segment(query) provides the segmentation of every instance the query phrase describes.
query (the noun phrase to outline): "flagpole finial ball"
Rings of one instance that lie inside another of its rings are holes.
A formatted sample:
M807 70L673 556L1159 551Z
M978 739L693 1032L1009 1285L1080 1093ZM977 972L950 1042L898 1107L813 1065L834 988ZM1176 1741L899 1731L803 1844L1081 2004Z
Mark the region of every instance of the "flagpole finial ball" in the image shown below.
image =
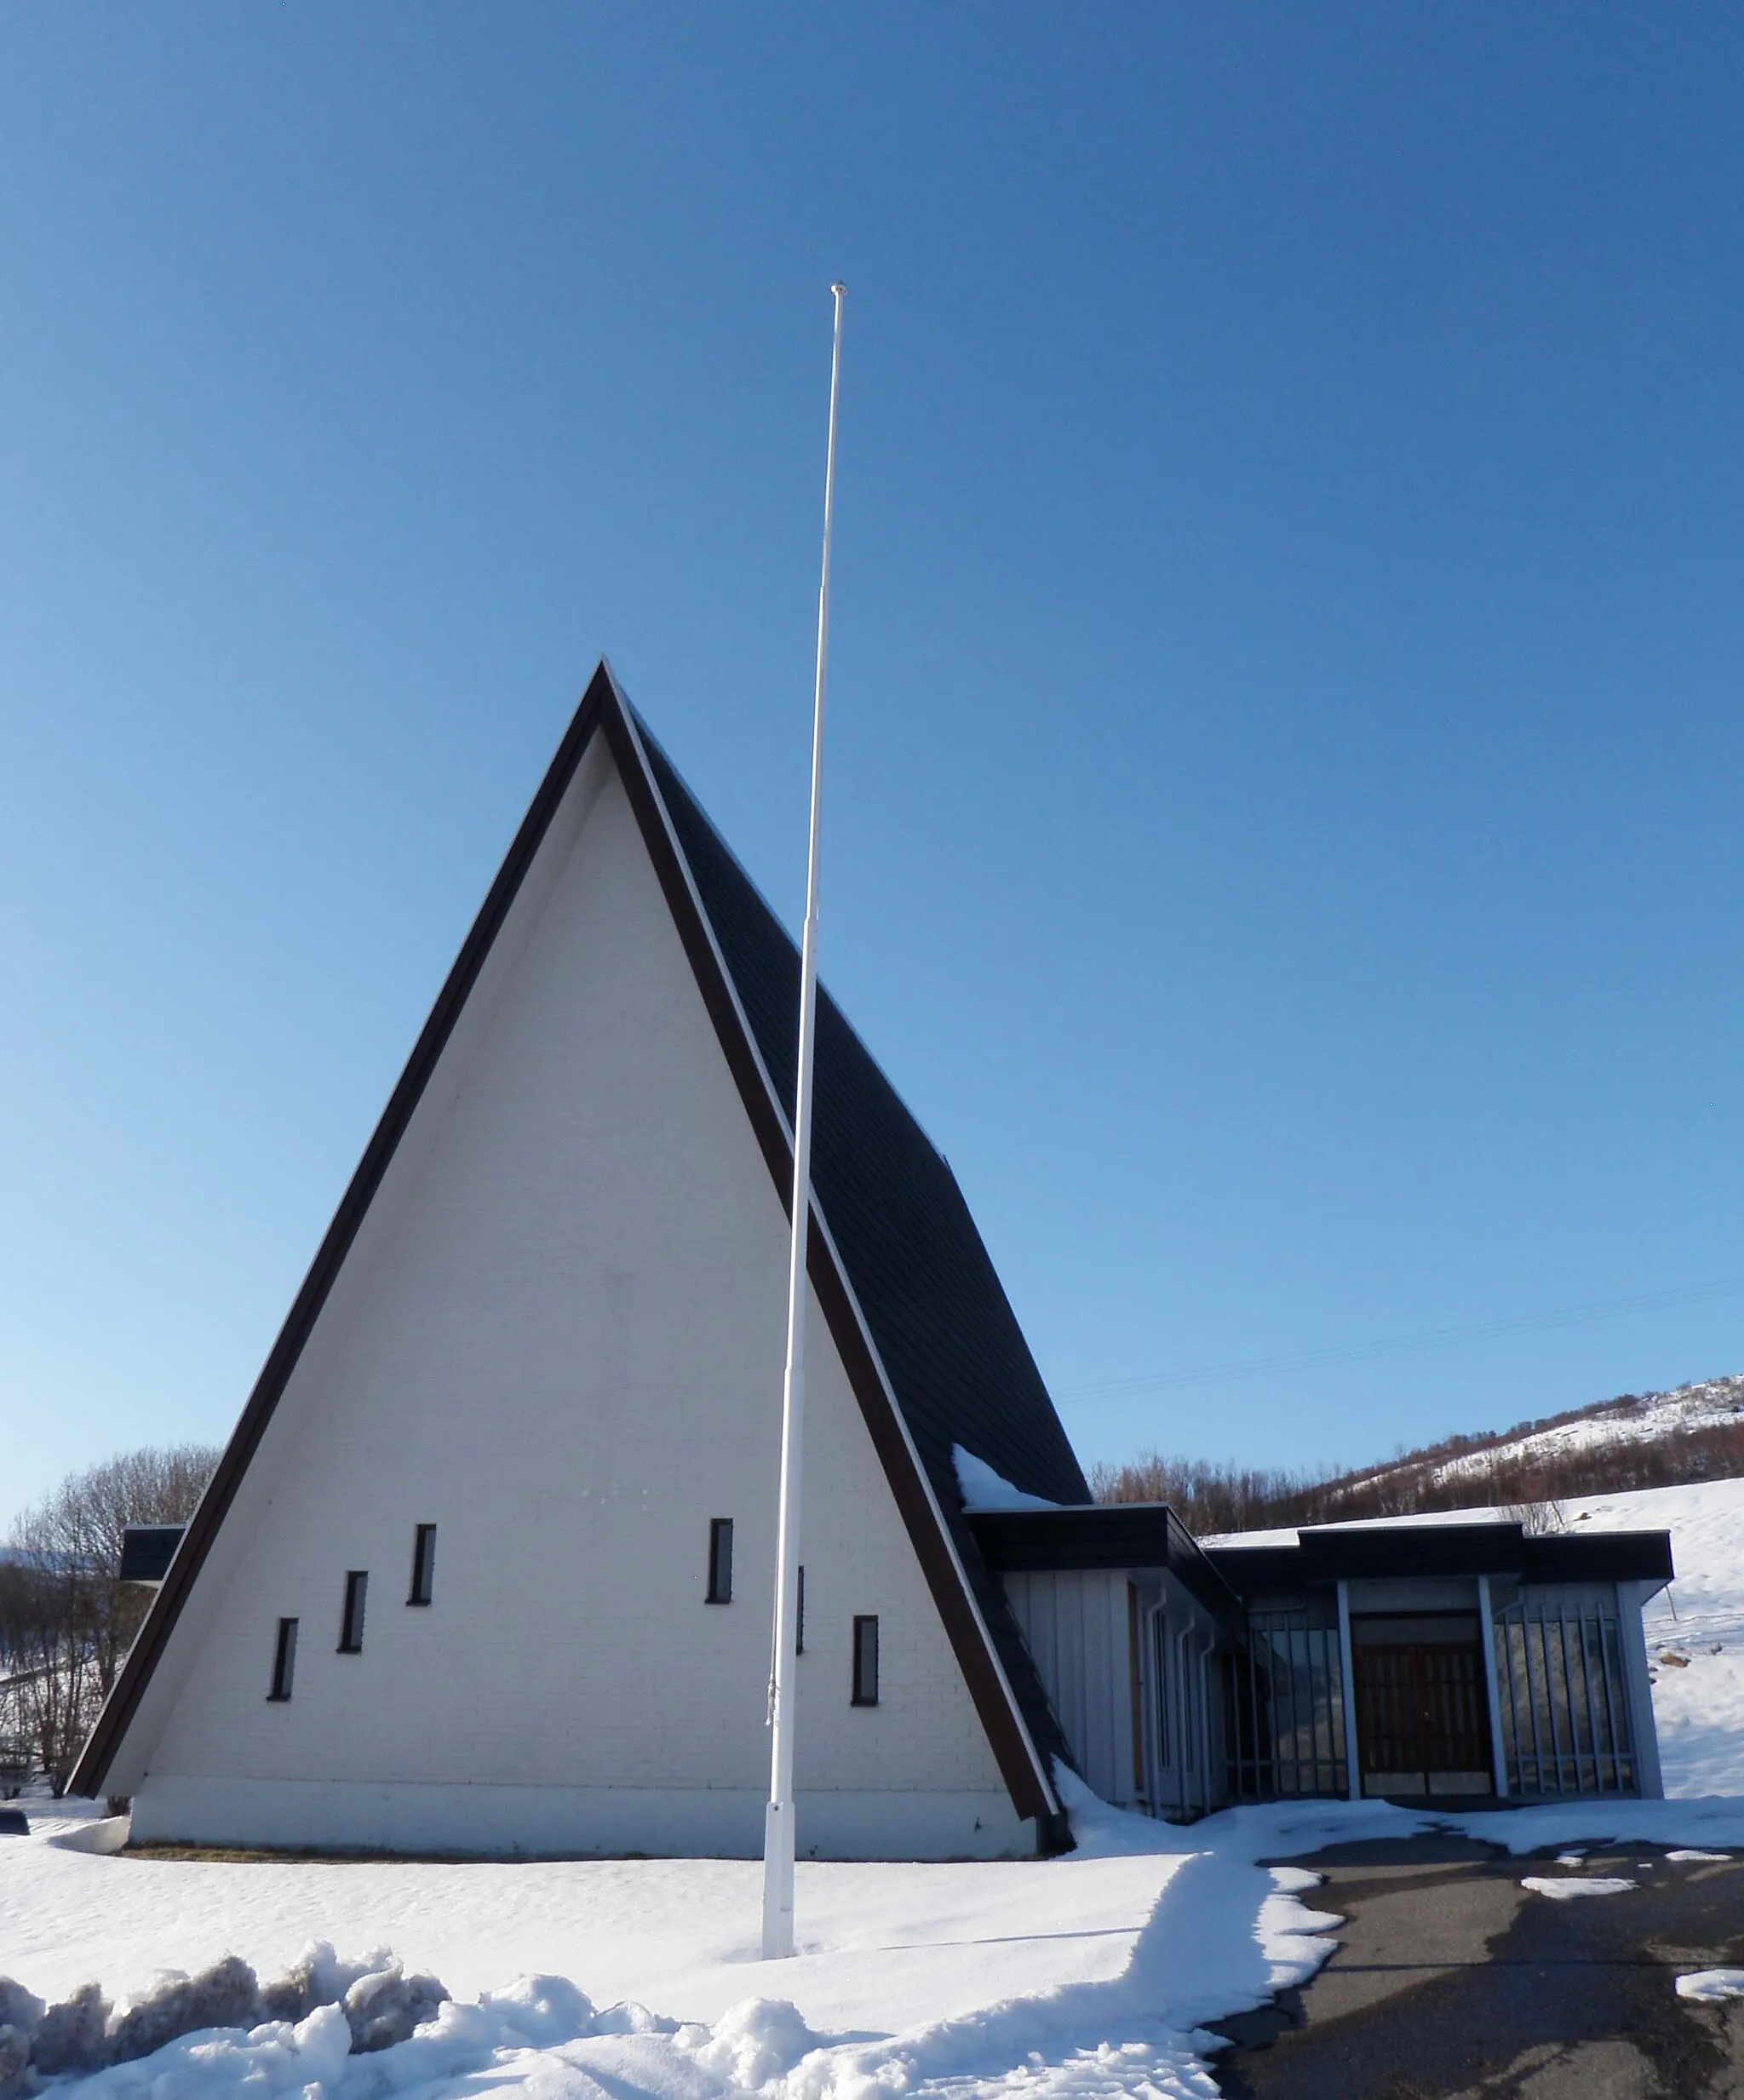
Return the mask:
M830 286L833 295L839 297L844 296L847 289L844 282L836 282Z

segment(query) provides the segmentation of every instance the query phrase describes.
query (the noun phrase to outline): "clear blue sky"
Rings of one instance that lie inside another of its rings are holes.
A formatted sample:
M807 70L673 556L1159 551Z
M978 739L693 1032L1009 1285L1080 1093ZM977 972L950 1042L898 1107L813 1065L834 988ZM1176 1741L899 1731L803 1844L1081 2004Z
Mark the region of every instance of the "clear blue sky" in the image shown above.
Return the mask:
M777 904L798 916L830 278L849 281L823 928L825 975L957 1170L1079 1449L1313 1463L1744 1366L1744 1295L1688 1294L1744 1279L1740 1065L1744 492L1744 17L1717 6L1205 4L749 8L6 5L0 28L0 1520L72 1466L138 1443L226 1433L573 702L602 651ZM1682 1302L1405 1352L1108 1393L1112 1385L1673 1293Z

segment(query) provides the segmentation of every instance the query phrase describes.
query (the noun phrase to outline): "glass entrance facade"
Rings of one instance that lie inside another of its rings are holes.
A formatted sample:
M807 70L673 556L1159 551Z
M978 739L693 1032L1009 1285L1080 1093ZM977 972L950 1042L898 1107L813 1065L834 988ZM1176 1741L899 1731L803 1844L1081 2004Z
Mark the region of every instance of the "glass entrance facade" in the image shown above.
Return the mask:
M1523 1592L1494 1613L1495 1667L1502 1738L1511 1794L1530 1796L1571 1793L1632 1793L1638 1791L1615 1592L1608 1598L1595 1586L1583 1593Z
M1249 1612L1247 1653L1224 1657L1224 1684L1230 1719L1229 1794L1235 1799L1343 1796L1347 1790L1341 1650L1335 1598L1309 1596L1299 1607L1259 1609Z

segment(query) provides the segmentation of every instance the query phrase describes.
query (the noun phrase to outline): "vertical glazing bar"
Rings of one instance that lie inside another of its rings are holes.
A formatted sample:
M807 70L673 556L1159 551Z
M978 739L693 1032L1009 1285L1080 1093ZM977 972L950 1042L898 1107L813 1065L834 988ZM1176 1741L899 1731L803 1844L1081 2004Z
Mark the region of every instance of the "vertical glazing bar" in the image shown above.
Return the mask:
M1282 1792L1288 1783L1294 1749L1295 1704L1294 1675L1294 1625L1288 1618L1283 1621L1274 1640L1272 1658L1274 1727L1271 1747L1274 1789Z
M1620 1791L1621 1770L1615 1753L1615 1734L1611 1713L1609 1675L1607 1660L1606 1631L1602 1615L1594 1614L1592 1620L1593 1648L1597 1657L1597 1683L1594 1698L1603 1700L1603 1732L1601 1739L1599 1711L1595 1705L1593 1718L1594 1757L1601 1792ZM1592 1678L1592 1661L1589 1659L1589 1679Z
M1593 1699L1592 1678L1587 1636L1588 1616L1582 1610L1576 1620L1581 1665L1582 1689L1586 1708L1589 1754L1592 1772L1592 1791L1598 1793L1604 1791L1598 1729L1598 1718Z
M1540 1609L1538 1617L1538 1661L1545 1686L1545 1730L1551 1738L1551 1747L1538 1752L1538 1782L1546 1793L1558 1793L1561 1789L1561 1737L1557 1733L1557 1690L1551 1676L1551 1623Z
M1575 1792L1585 1792L1582 1776L1583 1754L1581 1750L1580 1718L1576 1699L1576 1684L1569 1637L1570 1627L1565 1608L1559 1607L1558 1616L1561 1643L1564 1656L1565 1679L1568 1684L1568 1720ZM1574 1625L1578 1644L1579 1621L1577 1616Z
M1498 1799L1508 1798L1509 1784L1502 1736L1498 1681L1495 1663L1495 1641L1489 1579L1486 1574L1477 1577L1477 1592L1492 1768L1493 1787Z
M1548 1631L1551 1621L1547 1616L1541 1616L1541 1625L1546 1628L1543 1635L1546 1684L1549 1695L1549 1717L1552 1748L1557 1776L1556 1791L1562 1793L1568 1790L1564 1782L1566 1759L1558 1726L1556 1685L1553 1681ZM1558 1652L1561 1658L1561 1684L1564 1717L1568 1710L1568 1680L1566 1644L1563 1636L1563 1624L1558 1609L1555 1623L1558 1636Z
M1238 1700L1236 1718L1237 1731L1237 1764L1244 1793L1254 1790L1257 1783L1256 1774L1258 1754L1258 1678L1254 1656L1260 1628L1252 1615L1248 1620L1247 1655L1243 1660L1247 1678L1247 1695L1245 1705Z
M1348 1584L1340 1579L1336 1589L1345 1743L1347 1798L1353 1801L1361 1799L1361 1779L1356 1696L1349 1606Z
M1501 1626L1502 1643L1506 1656L1508 1717L1505 1750L1510 1762L1507 1767L1511 1787L1523 1786L1523 1767L1519 1725L1515 1627L1512 1619L1505 1614Z
M1538 1634L1539 1670L1535 1677L1531 1633L1535 1623L1522 1607L1521 1622L1523 1655L1527 1690L1528 1710L1533 1747L1533 1764L1535 1782L1532 1791L1541 1794L1550 1791L1545 1782L1543 1743L1539 1724L1539 1696L1546 1670L1541 1616L1536 1622Z
M1326 1667L1326 1640L1323 1630L1310 1626L1307 1639L1307 1661L1311 1720L1310 1750L1311 1773L1308 1792L1317 1798L1323 1791L1330 1748L1329 1674Z
M1212 1748L1210 1728L1210 1705L1209 1660L1213 1643L1212 1635L1203 1634L1204 1645L1197 1658L1197 1673L1201 1760L1201 1788L1203 1808L1208 1813L1212 1807Z
M1260 1678L1258 1659L1259 1642L1265 1637L1262 1627L1255 1627L1250 1632L1248 1661L1248 1690L1246 1739L1248 1783L1251 1790L1256 1796L1260 1791Z
M1621 1755L1616 1729L1616 1686L1612 1669L1613 1640L1608 1637L1609 1631L1601 1613L1599 1622L1601 1668L1605 1692L1607 1726L1614 1789L1620 1793L1624 1790Z

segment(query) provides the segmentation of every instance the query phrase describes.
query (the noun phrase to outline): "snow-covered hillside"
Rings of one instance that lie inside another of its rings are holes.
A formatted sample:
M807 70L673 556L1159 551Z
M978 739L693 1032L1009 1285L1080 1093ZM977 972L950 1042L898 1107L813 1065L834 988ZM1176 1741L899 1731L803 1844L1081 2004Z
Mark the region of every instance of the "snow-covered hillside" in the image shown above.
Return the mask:
M1584 1499L1568 1505L1564 1514L1573 1527L1603 1529L1669 1529L1677 1579L1646 1610L1645 1628L1655 1673L1654 1697L1667 1794L1686 1797L1712 1794L1744 1795L1744 1479L1694 1483Z
M1477 1451L1459 1455L1431 1466L1430 1476L1437 1481L1482 1480L1499 1460L1517 1460L1536 1465L1564 1455L1592 1451L1606 1445L1658 1443L1689 1432L1744 1423L1744 1374L1702 1381L1669 1391L1603 1403L1572 1419L1506 1438Z

